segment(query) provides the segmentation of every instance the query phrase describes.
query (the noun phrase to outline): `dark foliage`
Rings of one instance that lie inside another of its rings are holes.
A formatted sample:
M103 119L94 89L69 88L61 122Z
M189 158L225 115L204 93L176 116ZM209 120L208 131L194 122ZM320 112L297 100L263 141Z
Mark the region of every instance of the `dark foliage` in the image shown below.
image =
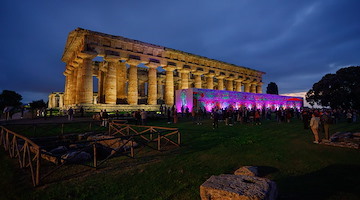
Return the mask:
M311 104L317 103L319 105L324 106L328 106L332 108L340 108L347 109L351 108L356 109L360 109L360 66L350 66L352 67L343 68L339 70L334 74L327 74L323 76L321 80L313 85L312 89L309 90L306 95L306 100Z
M278 87L276 83L272 82L270 82L267 87L266 93L269 94L274 94L278 95L279 91L278 93Z
M22 103L21 104L22 96L14 91L7 90L3 90L1 94L0 95L0 110L3 110L6 106L19 107Z
M33 101L30 103L30 107L33 109L37 109L46 108L47 106L45 102L43 101L45 100L36 100L38 101Z

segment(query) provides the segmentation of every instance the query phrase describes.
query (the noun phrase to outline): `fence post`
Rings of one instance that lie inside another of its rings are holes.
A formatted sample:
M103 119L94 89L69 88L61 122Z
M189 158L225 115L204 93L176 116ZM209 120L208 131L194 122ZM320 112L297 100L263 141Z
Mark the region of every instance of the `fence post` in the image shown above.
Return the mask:
M41 159L41 150L39 147L37 154L36 167L37 165L36 170L35 184L37 187L40 183L40 175Z
M131 138L131 157L134 158L134 151L133 142L133 138Z
M178 133L178 145L180 145L181 139L181 135L179 131L177 131Z
M93 162L95 169L97 169L97 154L96 143L96 139L95 142L93 144L93 149L94 159L93 157L94 161L93 159L94 164Z
M158 144L157 144L159 152L161 149L161 136L159 131L158 133Z

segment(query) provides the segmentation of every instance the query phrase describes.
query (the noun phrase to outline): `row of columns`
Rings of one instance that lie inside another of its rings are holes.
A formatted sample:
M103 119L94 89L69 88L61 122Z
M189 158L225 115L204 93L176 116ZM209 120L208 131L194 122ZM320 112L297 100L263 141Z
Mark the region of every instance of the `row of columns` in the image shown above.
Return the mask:
M108 63L107 67L100 67L97 75L99 80L98 83L98 95L101 99L105 95L105 104L116 104L117 99L126 99L130 105L137 105L139 96L138 91L138 66L142 61L130 59L123 62L116 56L105 56L104 60ZM92 59L97 55L84 53L80 53L77 59L70 63L64 75L66 76L65 85L65 104L93 104L93 80ZM174 71L176 67L168 65L163 67L165 71L165 93L161 85L162 79L157 77L157 68L160 64L152 63L144 64L149 68L148 73L148 105L156 105L159 97L165 99L165 104L170 105L174 105ZM218 81L217 90L225 90L233 91L235 86L235 91L242 92L242 84L244 84L244 92L261 93L262 89L262 82L251 82L222 75L215 77L215 73L209 73L204 75L206 79L206 89L214 89L214 76ZM181 79L180 88L185 89L189 88L190 74L191 70L187 68L179 69ZM202 83L202 71L192 72L195 82L194 84L195 88L203 88ZM126 94L127 69L126 64L129 64L128 77L128 89ZM158 97L158 91L162 95ZM226 85L223 83L226 79Z

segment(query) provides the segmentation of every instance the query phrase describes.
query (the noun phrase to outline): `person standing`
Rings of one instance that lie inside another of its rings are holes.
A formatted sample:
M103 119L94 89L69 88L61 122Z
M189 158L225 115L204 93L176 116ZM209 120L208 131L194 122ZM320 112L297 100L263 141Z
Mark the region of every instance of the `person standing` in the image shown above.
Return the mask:
M324 139L328 141L329 139L329 129L331 118L328 113L327 111L325 112L324 112L320 119L321 119L321 123L323 127L324 133Z
M109 116L106 110L106 108L103 112L102 118L103 120L103 126L106 127L107 127L109 118Z
M213 129L218 128L219 115L219 111L220 110L217 109L213 110L213 114L212 112L213 118Z
M84 117L84 110L82 106L81 105L80 110L81 117Z
M142 125L146 125L146 121L147 115L146 111L143 109L140 114L141 116L141 123Z
M74 111L71 106L68 111L68 120L72 121L73 119Z
M319 137L318 129L319 127L320 120L318 116L318 114L312 114L312 117L310 121L310 127L314 135L315 140L314 141L313 143L318 144L320 142Z

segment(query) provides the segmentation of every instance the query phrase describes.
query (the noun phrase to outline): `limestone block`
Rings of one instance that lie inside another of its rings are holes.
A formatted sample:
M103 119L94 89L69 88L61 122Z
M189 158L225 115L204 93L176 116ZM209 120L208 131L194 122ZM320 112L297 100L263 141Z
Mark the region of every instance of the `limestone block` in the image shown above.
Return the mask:
M239 175L254 176L259 176L258 168L254 166L244 166L238 169L234 172L235 175Z
M277 193L277 188L275 182L269 180L265 178L254 177L250 176L224 174L217 176L212 176L200 186L200 195L202 200L271 200L276 199Z

